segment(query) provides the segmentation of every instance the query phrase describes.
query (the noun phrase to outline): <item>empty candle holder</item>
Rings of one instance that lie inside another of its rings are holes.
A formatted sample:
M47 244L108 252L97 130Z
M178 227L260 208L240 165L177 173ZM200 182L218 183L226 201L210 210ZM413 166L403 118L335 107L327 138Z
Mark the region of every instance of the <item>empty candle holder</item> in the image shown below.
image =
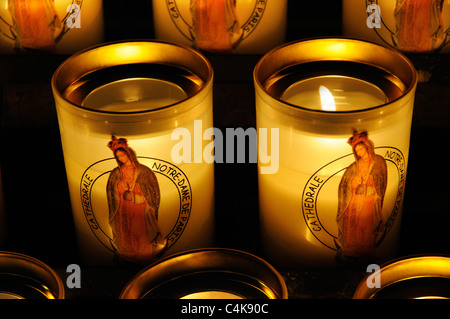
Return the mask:
M169 257L145 268L130 281L123 290L120 296L121 299L287 299L287 289L283 278L269 263L254 255L239 250L210 248L189 251Z
M1 251L0 254L0 299L64 299L65 293L63 282L56 272L50 267L41 261L33 257L13 252Z
M214 163L203 161L202 153L195 150L199 147L203 150L202 140L191 153L190 147L183 154L177 146L184 141L183 136L203 136L204 130L212 126L212 85L213 73L209 62L197 51L180 45L159 41L133 41L111 43L90 48L74 55L61 64L53 76L52 85L55 98L66 170L74 220L82 256L86 263L93 264L135 263L144 264L152 262L165 255L191 249L211 246L214 239Z

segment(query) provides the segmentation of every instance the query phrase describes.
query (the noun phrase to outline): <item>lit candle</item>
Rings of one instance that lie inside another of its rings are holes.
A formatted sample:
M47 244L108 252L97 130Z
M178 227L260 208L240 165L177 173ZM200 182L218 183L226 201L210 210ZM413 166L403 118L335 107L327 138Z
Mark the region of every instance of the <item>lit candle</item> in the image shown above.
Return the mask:
M241 251L219 248L208 248L189 251L171 256L161 260L145 268L140 272L125 286L120 295L120 299L287 299L287 288L281 275L266 261L254 255ZM268 311L260 308L259 312Z
M190 161L175 163L172 159L172 150L177 141L172 139L172 132L177 128L184 128L194 134L204 134L193 123L200 120L204 129L212 126L212 70L208 61L195 51L184 47L163 42L137 42L113 43L88 50L69 59L54 73L53 84L73 213L82 254L86 262L93 264L109 264L114 258L139 263L151 262L165 255L194 248L210 246L213 241L214 209L214 163L198 162L193 151Z
M450 260L449 256L418 255L391 261L383 265L378 269L371 270L359 284L353 296L354 299L450 299Z
M450 47L448 39L450 22L450 2L437 0L423 0L419 1L411 0L366 1L354 0L343 0L343 35L348 36L355 37L360 39L374 41L383 44L387 44L404 52L437 52L446 53L450 52Z
M384 258L394 254L400 223L405 182L416 75L413 65L398 52L376 45L355 40L337 39L316 39L282 46L263 57L255 68L257 128L279 128L279 170L273 174L263 174L264 163L259 162L259 196L263 243L266 253L275 264L287 267L298 266L333 266L358 257ZM322 105L331 108L322 111Z
M74 1L68 0L0 0L0 53L10 54L17 52L23 53L30 52L49 52L59 54L71 54L85 48L102 42L104 34L103 9L102 0L85 1L81 0Z
M225 53L263 53L284 42L286 29L286 20L287 0L272 1L242 0L176 0L172 1L153 1L153 9L156 38L182 43L205 51Z
M12 252L0 251L0 299L64 299L65 294L64 287L61 279L53 269L41 261L29 256Z

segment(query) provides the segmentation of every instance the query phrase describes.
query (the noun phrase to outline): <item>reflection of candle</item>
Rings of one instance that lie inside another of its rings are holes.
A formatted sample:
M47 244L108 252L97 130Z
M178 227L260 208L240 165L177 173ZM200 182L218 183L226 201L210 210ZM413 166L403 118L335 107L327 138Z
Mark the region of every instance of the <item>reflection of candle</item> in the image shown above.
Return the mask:
M377 1L343 0L343 35L377 42L390 45L404 52L431 52L437 50L443 53L450 52L450 47L448 44L448 35L450 23L450 4L448 1L432 0L423 0L419 1L411 0L401 0Z
M403 56L383 47L362 42L342 39L317 39L283 46L262 58L255 69L257 128L279 127L279 170L274 174L259 174L260 211L264 244L266 251L274 263L285 266L306 265L310 266L329 265L359 256L382 257L394 253L404 188L415 82L415 70ZM331 93L334 102L324 102L335 105L336 110L321 110L322 100ZM388 56L397 62L398 66L377 60ZM304 57L296 52L308 52ZM357 56L358 62L351 62Z
M12 275L8 274L0 274L0 291L0 299L56 299L57 297L50 291L46 285L42 283L25 276Z
M86 1L54 0L0 0L0 53L14 53L17 49L21 52L49 52L63 54L70 54L103 41L103 9L101 0Z
M220 291L206 291L204 292L198 292L189 294L180 298L181 299L244 299L240 296L232 293Z
M172 131L179 126L194 133L194 120L202 121L204 129L212 126L212 101L211 97L212 73L209 63L200 55L191 49L167 43L143 41L100 46L69 59L56 72L53 80L67 174L74 218L82 253L88 263L98 264L111 262L115 256L133 262L151 262L166 254L211 245L213 234L214 188L213 165L191 158L190 162L175 164L172 160L172 149L177 142L172 140ZM90 62L83 68L77 67L84 61ZM185 63L182 70L179 63Z
M25 299L19 295L12 293L0 293L0 299Z
M287 0L272 1L240 0L235 1L225 0L177 0L168 2L160 1L153 1L153 8L156 38L173 41L196 47L205 51L227 53L262 53L282 43L285 37Z
M57 274L49 266L38 260L32 257L11 252L0 252L0 299L64 299L65 293L63 283Z
M238 250L208 248L189 251L168 257L153 264L144 269L138 274L125 286L120 295L120 299L248 299L287 299L287 291L286 286L281 276L270 264L256 256Z

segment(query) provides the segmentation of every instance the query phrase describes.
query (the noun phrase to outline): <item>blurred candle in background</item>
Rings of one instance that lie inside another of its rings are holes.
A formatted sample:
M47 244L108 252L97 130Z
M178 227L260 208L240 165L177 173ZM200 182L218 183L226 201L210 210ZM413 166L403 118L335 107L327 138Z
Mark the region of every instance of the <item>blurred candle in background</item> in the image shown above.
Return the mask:
M168 40L185 44L204 51L222 53L263 53L284 42L286 30L287 0L266 0L262 1L250 0L175 0L173 1L153 1L153 8L155 32L158 39Z
M90 46L102 42L104 37L103 4L101 0L0 0L0 53L12 54L13 53L42 52L60 54L71 54Z
M450 2L438 0L385 0L381 1L349 0L343 0L342 18L343 22L343 35L373 41L391 46L403 52L411 52L418 53L435 52L446 53L450 52L449 38L450 26Z

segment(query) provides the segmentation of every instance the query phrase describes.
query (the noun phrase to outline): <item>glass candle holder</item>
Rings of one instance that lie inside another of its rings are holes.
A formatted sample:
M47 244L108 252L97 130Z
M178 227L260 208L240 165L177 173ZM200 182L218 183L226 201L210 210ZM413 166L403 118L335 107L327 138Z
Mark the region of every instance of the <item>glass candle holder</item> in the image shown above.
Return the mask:
M103 0L35 0L31 1L25 0L0 0L0 53L6 54L19 53L35 53L40 52L60 54L72 54L93 45L104 42Z
M342 9L343 35L376 42L393 47L403 52L424 53L435 52L446 53L450 52L449 38L450 26L450 5L449 1L431 0L386 0L381 1L349 0L344 0Z
M287 289L283 278L272 266L262 259L251 254L236 250L210 248L208 249L190 251L166 258L144 269L131 280L124 288L120 296L121 299L287 299Z
M135 41L114 43L97 46L74 55L61 64L55 73L52 80L73 214L82 254L86 262L94 264L108 264L115 260L136 263L150 263L164 255L195 248L210 246L213 242L214 210L214 167L212 161L205 161L197 149L203 150L203 131L212 126L212 89L213 73L210 63L199 53L183 46L164 42ZM181 157L179 145L184 142L189 143ZM191 137L197 141L191 153Z
M400 225L409 148L414 96L417 83L416 71L410 61L399 52L373 43L341 38L323 38L290 43L270 51L257 64L254 71L256 102L257 130L266 129L277 134L270 141L269 149L280 154L278 170L269 170L267 162L259 158L259 198L263 245L271 261L283 267L334 266L370 259L377 260L395 254Z
M0 251L0 299L64 299L65 293L62 281L55 271L41 261L29 256L12 252Z
M158 39L173 41L187 45L204 51L220 53L234 53L251 54L264 53L284 42L286 30L287 0L268 1L246 0L177 0L175 1L153 1L153 15L155 32Z
M422 256L413 256L392 261L384 265L378 270L367 275L358 286L353 297L355 299L450 299L450 258L446 256L420 255Z

